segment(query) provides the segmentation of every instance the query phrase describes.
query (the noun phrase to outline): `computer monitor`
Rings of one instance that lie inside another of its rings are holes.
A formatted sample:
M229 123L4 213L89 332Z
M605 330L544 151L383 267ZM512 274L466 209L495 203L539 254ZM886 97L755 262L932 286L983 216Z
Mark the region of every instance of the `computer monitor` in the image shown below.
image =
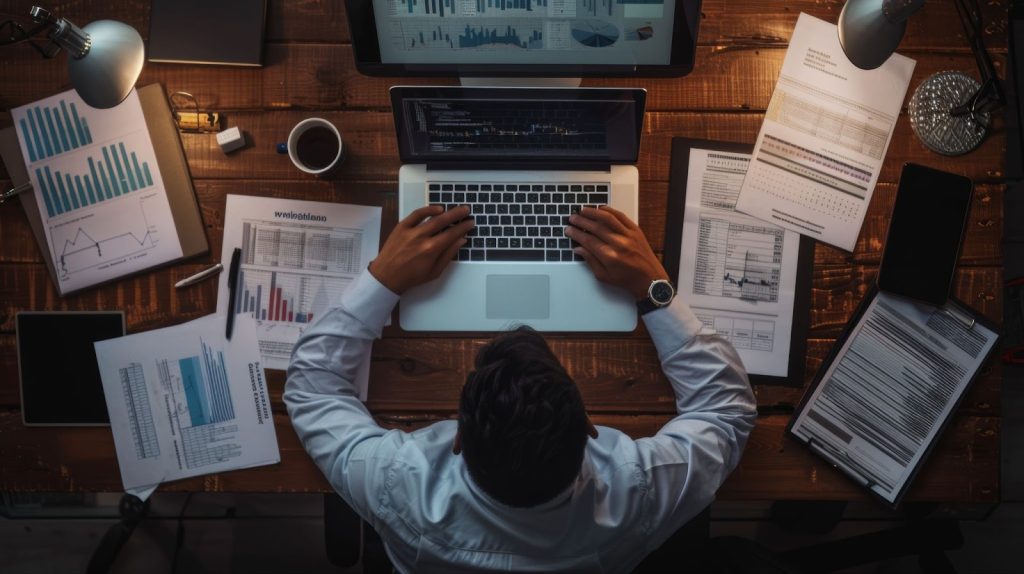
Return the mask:
M345 0L357 68L367 76L547 77L642 76L666 77L683 76L693 69L701 0Z

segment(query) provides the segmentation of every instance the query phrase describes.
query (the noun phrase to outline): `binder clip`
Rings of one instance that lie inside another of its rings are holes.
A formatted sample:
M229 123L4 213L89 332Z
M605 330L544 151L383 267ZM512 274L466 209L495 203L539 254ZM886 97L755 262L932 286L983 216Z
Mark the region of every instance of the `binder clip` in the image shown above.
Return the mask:
M220 115L215 112L201 112L198 101L192 93L181 91L177 91L170 94L169 99L175 123L180 131L184 133L207 133L220 131ZM181 111L190 106L193 111Z

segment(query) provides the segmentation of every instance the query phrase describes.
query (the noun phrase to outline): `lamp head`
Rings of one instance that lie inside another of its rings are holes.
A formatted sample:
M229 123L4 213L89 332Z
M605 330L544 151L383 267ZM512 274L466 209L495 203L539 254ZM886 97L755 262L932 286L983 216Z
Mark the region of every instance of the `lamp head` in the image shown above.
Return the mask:
M861 69L874 69L880 66L894 53L902 38L906 27L906 20L923 5L924 0L848 0L839 16L838 29L840 42L845 53L852 63Z
M143 39L134 28L120 22L109 20L100 20L80 28L64 18L57 18L42 8L32 7L30 14L34 20L49 25L49 38L69 53L69 75L73 86L86 104L96 108L109 108L115 106L125 99L134 86L142 70L145 55Z

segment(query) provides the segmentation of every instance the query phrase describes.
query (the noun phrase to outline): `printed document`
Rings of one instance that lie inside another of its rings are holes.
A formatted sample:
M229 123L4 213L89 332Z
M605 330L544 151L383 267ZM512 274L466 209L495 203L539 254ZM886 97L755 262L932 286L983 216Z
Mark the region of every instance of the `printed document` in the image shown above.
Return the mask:
M227 196L223 247L221 261L227 264L235 247L242 248L235 309L228 309L228 273L221 273L218 297L218 313L250 316L255 319L261 357L266 368L286 369L294 346L307 326L340 301L341 295L377 254L381 223L381 209L376 207L234 195ZM369 362L363 366L358 383L364 400Z
M879 291L855 326L793 424L792 433L810 443L811 448L890 502L894 502L933 441L997 338L997 334L979 323L965 322L966 312L951 302L943 309Z
M47 247L52 254L59 291L65 293L124 276L182 256L182 250L138 94L134 89L123 103L111 109L95 109L84 103L74 89L12 110L12 118L46 233Z
M242 317L237 321L231 341L226 341L224 316L211 315L184 324L94 343L123 483L126 490L143 498L162 482L201 475L280 462L273 417L251 318Z
M692 148L690 154L679 273L679 293L702 321L706 330L717 333L730 341L739 352L748 373L786 377L788 373L800 234L738 212L735 208L741 184L750 162L751 155Z
M886 154L915 64L913 60L895 53L880 67L874 70L860 70L848 60L840 45L836 26L801 13L794 30L781 72L755 145L753 160L744 180L737 207L740 211L847 250L853 250Z

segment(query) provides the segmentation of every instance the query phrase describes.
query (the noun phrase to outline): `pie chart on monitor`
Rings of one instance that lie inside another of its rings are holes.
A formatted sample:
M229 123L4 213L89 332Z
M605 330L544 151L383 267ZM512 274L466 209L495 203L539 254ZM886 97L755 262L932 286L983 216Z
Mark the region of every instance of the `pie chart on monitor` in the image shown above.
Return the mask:
M613 45L619 38L620 33L617 27L610 23L599 20L585 20L573 23L571 32L574 39L585 46L599 48Z

